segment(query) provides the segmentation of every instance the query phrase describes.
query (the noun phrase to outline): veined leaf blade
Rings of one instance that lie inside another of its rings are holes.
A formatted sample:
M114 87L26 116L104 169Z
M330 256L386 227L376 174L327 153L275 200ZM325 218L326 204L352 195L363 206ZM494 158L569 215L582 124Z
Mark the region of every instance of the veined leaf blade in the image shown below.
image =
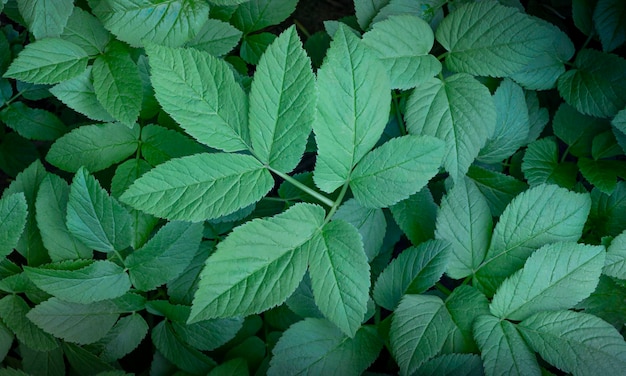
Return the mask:
M0 257L4 258L10 254L17 245L26 225L28 213L28 205L24 193L16 193L7 195L0 200Z

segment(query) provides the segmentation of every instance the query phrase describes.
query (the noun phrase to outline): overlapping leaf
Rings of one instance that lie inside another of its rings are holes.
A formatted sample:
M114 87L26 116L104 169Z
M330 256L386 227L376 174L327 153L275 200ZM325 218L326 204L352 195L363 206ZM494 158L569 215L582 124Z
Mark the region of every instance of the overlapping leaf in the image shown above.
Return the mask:
M435 229L435 224L438 208L428 188L424 187L423 189L389 208L395 221L406 235L413 245L417 245L433 237Z
M107 31L99 20L88 12L83 10L79 7L74 7L61 36L62 39L72 42L84 49L90 56L94 56L105 51L105 48L111 39L111 34Z
M209 53L215 56L221 56L226 54L236 47L242 36L242 32L228 23L214 19L208 19L195 37L185 44L186 47L192 47Z
M467 176L472 179L489 204L492 216L499 217L511 200L526 189L528 185L512 176L503 174L492 170L485 169L475 165L469 167Z
M24 230L27 221L28 207L24 193L14 193L16 194L7 195L0 199L0 257L4 257L10 254L17 245L21 235Z
M0 317L2 321L15 335L19 341L34 350L41 351L51 351L59 346L58 341L51 335L45 332L37 326L31 321L25 318L30 309L25 300L17 295L8 295L0 300Z
M612 240L607 250L605 265L602 273L620 279L626 279L626 230Z
M63 123L54 113L42 109L30 108L22 102L18 102L10 105L0 112L0 120L4 122L7 126L13 129L24 138L35 140L43 140L48 141L57 139L67 131L67 127Z
M238 6L231 19L232 24L240 30L247 34L251 32L259 30L271 25L275 25L285 20L294 11L297 4L297 0L250 0L245 2L238 0L242 4Z
M69 18L74 8L73 0L19 0L17 3L20 13L26 22L30 30L37 39L42 39L48 37L58 37L61 33Z
M344 202L338 209L333 218L343 220L354 226L359 232L363 240L364 251L369 261L375 258L378 254L383 243L387 227L385 216L382 210L377 208L366 208L362 206L353 198Z
M623 44L626 40L626 29L623 27L626 23L626 8L625 3L618 0L598 0L593 11L593 23L598 34L604 51L610 52Z
M568 188L572 188L576 182L577 172L576 165L570 162L562 162L560 161L557 141L552 137L547 137L533 142L529 144L523 159L521 168L528 183L532 186L542 184L556 184L562 187Z
M155 326L151 332L151 338L156 348L164 357L182 370L195 374L206 374L217 364L213 360L203 353L195 349L183 341L173 330L170 322L164 320Z

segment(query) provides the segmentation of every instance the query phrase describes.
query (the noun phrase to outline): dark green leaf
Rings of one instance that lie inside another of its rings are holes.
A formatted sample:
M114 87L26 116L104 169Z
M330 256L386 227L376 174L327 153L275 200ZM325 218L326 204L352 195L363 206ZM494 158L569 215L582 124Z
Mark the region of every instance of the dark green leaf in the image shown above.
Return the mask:
M17 245L26 224L28 212L28 207L24 193L16 193L9 195L5 195L0 201L0 257L4 257L9 255Z
M0 317L2 321L16 336L19 341L34 350L41 351L49 351L58 347L59 343L53 336L43 331L32 322L26 318L26 314L30 311L28 304L20 297L16 295L8 295L0 300Z
M68 20L74 8L73 0L21 0L17 2L20 13L28 25L29 29L38 40L48 37L58 37L61 33Z
M182 340L174 331L170 323L166 320L156 325L152 330L151 334L152 340L157 350L167 359L183 370L195 374L207 374L216 364L212 359L199 351L193 348Z
M231 23L240 30L247 34L253 31L259 30L272 25L276 25L285 20L295 9L298 0L251 0L239 5L231 19Z
M334 215L333 219L343 220L354 226L359 232L363 240L364 251L369 261L375 258L378 254L382 245L387 226L384 214L381 209L366 208L362 206L354 199L350 199L342 204Z
M171 159L195 154L205 152L206 148L196 142L185 135L175 131L156 125L149 125L142 128L141 133L141 153L148 163L154 166L165 162Z
M423 189L407 198L390 207L391 212L395 221L406 235L413 245L417 245L429 239L434 237L436 217L438 208L428 188L424 187Z
M0 120L23 137L32 140L44 140L46 141L55 140L66 132L67 128L55 114L46 110L31 108L26 105L22 102L17 102L10 105L0 112Z

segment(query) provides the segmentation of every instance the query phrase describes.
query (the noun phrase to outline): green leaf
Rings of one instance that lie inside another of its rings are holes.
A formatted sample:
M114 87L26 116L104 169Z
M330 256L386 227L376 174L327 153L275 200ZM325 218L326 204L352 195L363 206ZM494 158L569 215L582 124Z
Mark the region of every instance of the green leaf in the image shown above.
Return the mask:
M445 305L455 324L455 329L449 336L442 352L446 353L451 352L477 352L478 348L473 335L473 327L474 323L479 316L490 314L489 307L489 303L485 295L475 288L467 285L463 285L455 288L450 295L446 298Z
M348 180L351 170L376 143L382 134L388 119L391 101L388 80L383 67L354 34L342 26L335 35L323 64L317 73L317 80L319 96L317 108L317 119L313 126L318 148L318 154L314 174L315 183L322 190L329 193L341 186Z
M598 232L599 236L616 236L626 229L626 182L619 181L614 191L609 195L602 193L597 189L592 190L592 206L588 222L592 229Z
M35 374L41 374L59 376L66 374L65 364L64 360L62 347L59 347L51 351L42 352L31 349L27 346L20 343L18 349L22 358L23 371L30 375Z
M349 338L331 323L322 319L308 318L291 326L281 337L272 351L273 355L271 359L268 375L273 376L300 374L320 375L331 374L354 376L362 374L377 357L382 347L382 343L375 329L369 326L361 327L353 338Z
M361 325L367 310L367 302L369 297L370 279L369 267L360 235L354 226L342 220L334 220L323 227L321 233L313 238L309 253L309 269L315 301L322 313L348 336L353 337Z
M121 251L130 245L132 231L131 226L131 218L128 212L113 198L108 195L95 178L88 173L86 169L81 167L76 174L71 184L67 209L67 226L72 235L87 246L101 252Z
M45 140L43 141L55 140L66 132L67 128L56 115L48 111L40 109L34 109L29 107L22 102L17 102L10 105L0 112L0 120L4 122L7 126L13 129L24 138L35 140Z
M199 221L216 218L229 214L258 201L271 189L274 183L271 174L255 158L246 155L221 153L209 154L205 153L171 160L160 165L141 176L120 198L124 202L138 209L157 216L174 220Z
M495 227L489 249L485 260L474 276L476 283L489 297L503 280L521 267L533 251L546 244L562 241L577 241L580 237L590 209L591 201L588 194L575 193L553 185L541 185L531 188L517 196L506 208Z
M604 51L609 52L620 46L626 42L626 13L626 3L616 0L598 0L593 11L593 23L598 34Z
M389 208L395 221L406 235L413 245L417 245L425 241L434 237L435 225L436 217L438 210L431 193L427 186L418 192L410 196L410 197L395 204Z
M20 297L16 295L8 295L0 300L0 317L2 321L16 336L19 341L34 350L41 351L51 351L59 346L58 341L51 335L43 331L31 321L25 318L30 309L27 303Z
M565 372L586 375L603 374L608 375L621 373L626 366L626 343L623 337L614 327L598 318L588 314L569 311L560 311L552 312L546 311L537 314L523 321L517 326L527 343L549 363L554 365Z
M401 252L398 257L391 261L378 277L373 292L373 298L378 305L390 311L394 310L404 294L421 294L433 286L440 279L444 272L450 256L451 248L449 243L439 240L429 240L415 247L411 247Z
M524 155L521 167L523 173L529 184L532 186L543 184L556 184L565 188L571 188L576 184L577 174L578 173L576 165L571 162L561 162L559 156L558 144L554 137L547 137L533 142L529 145Z
M467 178L456 180L454 187L442 198L440 210L438 211L435 238L448 241L451 245L451 255L445 270L450 278L460 279L473 274L483 261L490 243L493 224L491 213L486 200L473 182Z
M533 142L540 136L549 120L550 115L549 114L547 108L541 107L537 93L534 91L525 91L525 97L529 115L529 135L526 142L527 144Z
M441 63L433 56L429 54L434 44L434 34L429 24L421 18L407 14L390 17L386 20L374 24L372 29L363 35L363 42L374 51L386 68L390 78L391 88L404 90L412 88L429 78L433 77L441 71Z
M145 173L151 170L152 166L144 160L134 158L136 159L130 159L122 163L115 169L115 173L111 181L111 196L117 198L122 195L125 190L137 179Z
M0 257L4 257L9 255L17 245L26 224L28 212L28 207L24 193L13 193L15 194L5 195L0 201Z
M475 75L499 77L509 76L519 71L544 51L551 47L552 40L545 35L551 31L545 28L541 23L514 8L504 6L495 1L482 2L466 4L458 8L442 21L436 31L436 39L448 52L446 56L446 66L452 71L469 73Z
M444 144L441 140L428 136L405 135L405 136L391 139L381 146L365 155L353 171L350 186L356 200L365 207L387 207L407 198L421 189L438 173L445 151ZM388 184L380 184L384 181Z
M88 304L80 304L67 302L54 297L36 306L27 313L26 317L43 330L67 341L79 344L88 344L93 343L104 337L109 330L113 327L119 316L117 307L109 301L105 301Z
M152 330L151 335L152 341L157 349L164 357L182 370L195 374L207 374L216 364L212 359L199 351L193 348L182 340L179 335L174 332L170 323L166 320L156 325Z
M27 44L12 63L2 77L18 79L30 83L51 84L66 80L81 74L86 69L88 56L86 52L79 46L71 42L56 38L46 38Z
M518 375L522 376L533 375L539 376L542 374L535 355L525 342L515 325L508 321L499 319L490 315L485 315L477 318L474 325L474 335L477 343L481 351L481 356L486 375Z
M242 36L242 32L226 22L215 19L208 19L200 30L193 39L189 40L185 45L187 47L192 47L199 50L207 52L214 56L220 56L225 55L237 46Z
M620 279L626 279L626 230L613 239L607 249L605 264L603 271L603 274Z
M106 335L99 341L98 345L103 346L99 356L103 361L112 362L121 358L128 354L137 348L148 332L149 326L139 313L133 313L130 315L120 318Z
M569 152L578 157L587 157L592 155L593 140L595 136L605 131L610 129L610 123L606 120L582 114L568 104L563 103L559 107L554 116L552 126L555 135L569 146Z
M598 1L599 0L572 0L572 18L576 27L584 34L588 36L595 32L593 22L593 17L594 9Z
M92 72L92 68L90 65L84 72L68 80L62 82L54 86L49 89L50 93L66 105L76 111L94 120L111 122L115 120L107 111L97 99L93 85Z
M626 288L621 281L609 277L605 275L601 275L600 280L596 289L589 297L577 305L575 309L583 309L585 313L592 314L611 324L616 328L620 329L626 321L626 306L622 303L626 297Z
M285 305L293 312L299 316L305 318L324 318L324 315L320 312L319 308L315 302L315 298L312 287L312 283L308 272L307 272L297 288L291 296L286 300Z
M522 88L509 79L504 79L493 96L496 110L496 124L494 133L480 151L478 158L479 161L487 164L494 163L499 163L514 154L518 149L526 144L530 130L529 115L524 92Z
M626 178L626 164L624 161L610 160L596 160L585 158L580 158L578 161L578 166L582 175L596 188L605 193L610 194L616 188L619 177Z
M93 13L101 20L105 27L120 39L134 47L143 47L145 42L155 43L175 47L180 46L197 34L207 20L209 13L209 4L204 1L195 1L173 0L156 2L152 0L113 0L101 1L89 0Z
M535 252L527 259L524 267L505 280L500 286L493 298L490 308L492 314L500 318L520 321L537 312L548 310L552 311L571 308L591 294L597 286L605 259L604 247L561 242L546 245Z
M107 31L99 20L88 12L78 7L74 7L61 36L62 39L69 41L81 47L92 57L105 52L105 48L111 39L111 34Z
M476 185L487 201L493 217L499 217L511 200L520 193L527 189L528 185L525 183L516 179L512 176L503 174L498 172L485 169L478 166L472 165L469 169L467 175Z
M77 172L82 166L91 172L97 172L126 159L137 150L140 130L137 125L131 129L119 123L106 123L104 124L86 125L77 128L55 141L45 159L50 163L66 171Z
M302 158L315 116L316 93L315 78L311 69L311 63L304 50L294 27L292 27L280 35L267 49L256 68L250 91L249 119L250 135L253 149L259 160L275 170L286 173L291 172Z
M626 60L616 55L605 53L590 49L584 49L578 52L574 64L576 68L565 73L558 79L558 90L567 103L583 114L600 117L612 117L626 106Z
M113 366L103 361L95 355L82 347L64 341L62 344L63 351L72 369L82 375L95 374L109 372L116 370Z
M142 128L141 133L141 155L153 166L163 163L171 159L195 154L205 152L206 148L196 142L185 135L179 132L156 125L149 125Z
M381 9L373 20L373 24L380 22L393 16L407 14L411 14L419 17L430 23L434 29L435 29L443 17L443 7L445 4L445 0L421 0L417 1L413 0L391 0Z
M139 116L141 108L142 94L141 81L138 68L136 64L129 55L127 47L120 43L116 43L108 45L106 53L99 56L94 60L92 71L93 81L93 85L96 97L103 106L105 110L115 118L131 128Z
M479 356L475 354L446 354L434 358L427 362L419 368L418 373L423 376L474 376L483 375L483 365Z
M164 110L176 120L186 132L203 144L226 151L246 150L250 144L248 126L248 100L241 86L236 82L231 69L225 62L206 53L192 49L174 49L153 45L146 46L151 68L151 80L154 87L156 97Z
M454 330L455 325L443 302L439 297L428 295L405 295L394 313L390 331L390 341L391 351L400 368L400 375L413 375L422 364L440 352L449 333Z
M614 133L610 130L607 130L601 133L600 133L593 138L592 145L592 157L596 160L606 158L610 158L619 156L624 155L624 152L619 145L616 138Z
M210 256L201 274L201 279L195 296L189 321L196 322L211 318L235 316L261 312L284 302L296 288L305 272L309 257L308 253L309 241L317 234L323 223L325 214L322 208L316 205L299 203L286 211L271 218L253 220L235 228L225 240L219 243L217 251Z
M354 199L350 199L343 203L336 212L333 218L345 221L354 226L358 231L363 241L364 251L369 261L373 260L378 254L382 246L387 227L384 212L380 209L366 208L362 206Z
M186 222L169 222L158 231L155 236L151 239L141 248L133 252L125 259L124 263L129 272L131 280L135 288L144 291L149 291L172 280L180 275L190 263L199 247L202 236L202 223L191 224Z
M249 371L248 364L246 360L242 358L234 358L223 363L212 369L207 376L245 376L249 375Z
M24 271L31 281L38 287L50 294L67 302L73 303L86 304L119 297L125 294L131 287L130 280L124 269L111 261L101 260L90 262L86 260L76 260L44 265L36 268L24 266Z
M59 37L74 8L74 0L19 0L17 3L20 13L26 22L30 31L37 40L49 37Z
M198 287L199 275L204 266L206 260L215 247L214 242L204 241L200 245L193 259L184 271L177 278L167 283L167 291L170 301L175 304L182 304L191 305L193 298L193 296Z
M222 319L206 320L192 324L187 325L177 322L173 322L172 326L176 333L187 343L198 350L205 351L211 351L220 347L233 339L242 328L243 322L243 318L232 318L228 319Z
M0 361L4 361L13 344L14 336L13 332L4 324L0 322Z
M421 84L419 90L415 90L407 101L405 117L408 131L413 134L438 137L446 142L446 152L443 165L456 181L464 175L489 137L493 135L496 123L496 112L494 102L488 89L474 78L466 74L455 74L443 80L433 78Z
M262 32L257 34L247 35L244 36L241 44L240 53L241 58L248 64L257 65L268 46L276 39L276 35L268 32Z
M250 0L239 5L233 15L230 21L235 27L247 34L251 32L259 30L272 25L277 25L289 17L294 11L297 4L297 0Z

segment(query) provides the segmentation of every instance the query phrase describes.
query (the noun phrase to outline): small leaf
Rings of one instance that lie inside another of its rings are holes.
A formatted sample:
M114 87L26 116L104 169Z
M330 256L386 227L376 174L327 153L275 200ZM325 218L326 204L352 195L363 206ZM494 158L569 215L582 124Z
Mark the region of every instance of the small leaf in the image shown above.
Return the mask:
M25 300L16 295L8 295L0 300L0 317L2 321L15 335L19 341L34 350L41 351L49 351L53 350L59 346L58 341L51 335L43 331L31 321L25 318L30 309Z
M174 331L170 323L166 320L156 325L151 332L152 341L157 349L164 357L182 370L195 374L207 374L216 364L213 360L201 352L193 348L182 340Z
M355 376L362 374L377 357L382 347L382 343L374 328L369 326L360 327L353 338L349 338L330 322L322 319L308 318L291 326L281 337L276 345L272 350L273 354L268 372L268 376L277 376L299 374L321 375L332 374Z
M626 320L626 307L623 303L626 298L626 288L620 281L602 274L600 280L596 289L589 297L577 305L575 309L582 309L585 313L592 314L604 320L617 328L621 328Z
M350 186L356 200L365 207L387 207L407 198L421 189L438 173L444 154L444 144L441 140L428 136L420 136L409 135L389 140L381 146L365 155L353 171Z
M0 112L0 120L4 122L7 126L13 129L24 138L35 140L51 141L56 139L64 134L67 129L61 120L54 114L48 111L36 108L31 108L27 106L22 102L17 102L10 105Z
M485 169L475 165L469 167L467 176L472 179L488 203L493 217L499 217L513 198L524 191L528 188L527 184L511 176L494 171Z
M382 245L386 231L387 226L385 216L381 209L362 207L355 199L351 199L344 202L335 213L333 219L343 220L351 224L357 229L363 240L364 251L369 261L375 258L378 254Z
M444 272L450 256L451 247L449 243L439 240L431 240L420 244L416 247L411 247L401 252L397 258L391 261L378 277L373 292L373 297L376 303L382 307L391 311L397 306L404 294L421 294L430 288L440 279Z
M128 212L113 198L109 196L94 177L90 175L85 168L80 168L74 177L70 189L67 211L67 226L72 235L89 247L102 252L121 251L130 245L132 231L130 223L131 218Z
M626 30L623 25L626 25L626 7L624 2L616 0L598 0L593 11L593 23L598 34L604 51L609 52L620 46L626 42Z
M133 313L119 319L111 329L97 344L102 347L99 357L104 361L112 362L121 358L128 354L137 348L148 332L149 326L139 313Z
M218 153L208 154L204 153L171 160L159 165L136 180L120 198L125 203L135 208L157 216L174 220L197 221L217 218L259 201L272 187L274 183L271 175L259 161L249 155Z
M549 114L547 108L541 107L537 93L533 91L525 91L525 98L528 109L529 117L529 134L525 144L533 142L540 136L549 120Z
M142 128L141 133L141 154L151 165L155 166L175 158L196 154L207 151L203 145L199 144L182 133L156 125L149 125Z
M46 38L27 44L12 63L2 77L12 78L31 83L51 84L66 80L81 74L86 69L88 57L87 53L79 46L71 42L56 38Z
M578 161L578 166L582 175L592 184L598 189L603 192L609 194L616 188L619 177L626 178L626 164L624 161L610 160L596 160L585 158L580 158Z
M196 322L217 317L227 317L261 312L284 302L296 288L305 273L308 260L308 243L320 229L324 220L324 210L316 205L300 203L293 206L286 211L271 218L253 220L235 228L225 240L219 243L217 251L210 256L201 274L198 290L195 295L189 322Z
M251 32L259 30L272 25L277 25L289 17L294 11L298 0L252 0L243 2L239 0L237 2L242 4L238 6L231 19L231 23L240 30L247 34Z
M199 350L204 351L211 351L220 347L233 339L242 328L243 322L243 318L231 318L227 319L222 319L206 320L191 324L186 325L178 322L173 322L172 326L175 331L186 343Z
M22 366L25 374L30 375L39 373L49 375L64 375L66 371L62 347L59 347L51 351L42 352L31 349L27 346L19 343L18 351L22 357Z
M69 18L74 8L73 0L19 0L17 3L20 13L26 22L30 30L36 39L42 39L48 37L58 37L61 33Z
M438 210L431 193L427 186L408 198L397 203L389 208L395 221L406 235L413 245L417 245L425 241L434 237L435 225L436 217Z
M269 32L258 33L244 36L241 44L240 53L241 58L248 64L256 65L259 64L261 57L269 46L272 44L277 37L273 34Z
M84 49L90 56L94 56L104 52L107 45L111 39L111 34L107 31L99 20L88 12L78 7L74 7L61 36L62 39L72 42Z
M626 229L626 182L620 181L613 192L609 195L601 193L597 188L592 191L592 206L589 218L588 223L593 225L592 230L603 236L616 236Z
M483 375L483 365L479 356L475 354L445 354L432 359L419 368L418 373L423 376L468 376Z
M620 374L626 366L626 343L620 333L611 325L592 315L569 311L545 311L536 314L521 322L517 327L530 347L549 363L565 372L584 375L602 375Z
M193 298L193 296L198 287L199 275L210 253L214 251L215 246L214 242L204 241L200 245L193 259L184 271L176 278L167 284L167 291L170 301L175 304L180 304L191 305Z
M4 258L10 254L17 245L23 231L26 225L28 211L28 207L24 193L13 193L15 194L5 195L0 201L0 257Z
M92 173L102 170L122 161L137 151L140 128L136 126L131 129L119 123L104 123L106 124L86 125L77 128L57 140L51 147L46 157L47 161L57 167L70 172L76 172L83 166Z
M607 250L606 258L603 273L609 276L621 279L626 279L626 230L612 240Z
M575 185L578 171L575 164L568 162L561 162L559 156L558 144L554 137L547 137L535 141L529 144L524 156L521 168L524 175L530 185L534 186L542 184L556 184L565 188L571 188Z
M237 46L242 36L242 32L234 27L229 23L214 19L208 19L200 30L193 39L189 40L185 45L186 47L190 47L207 52L214 56L220 56L225 55Z
M555 135L569 146L569 152L578 157L588 157L592 155L593 140L595 136L605 131L610 129L610 123L606 120L582 114L570 105L563 103L559 107L553 118L552 126Z
M537 312L548 310L552 311L570 308L590 295L597 286L605 259L604 246L591 246L573 243L560 242L546 245L535 252L527 259L523 268L511 276L502 283L494 296L490 307L492 314L500 318L520 321Z
M473 333L473 327L474 323L479 316L490 314L489 307L489 302L485 295L480 292L477 288L466 285L456 287L446 299L445 304L447 309L456 325L455 329L450 335L444 348L443 352L448 352L451 350L454 352L475 352L478 350Z
M62 345L63 351L72 369L81 374L94 374L114 371L116 369L111 365L103 361L95 355L87 350L77 345L63 341Z

